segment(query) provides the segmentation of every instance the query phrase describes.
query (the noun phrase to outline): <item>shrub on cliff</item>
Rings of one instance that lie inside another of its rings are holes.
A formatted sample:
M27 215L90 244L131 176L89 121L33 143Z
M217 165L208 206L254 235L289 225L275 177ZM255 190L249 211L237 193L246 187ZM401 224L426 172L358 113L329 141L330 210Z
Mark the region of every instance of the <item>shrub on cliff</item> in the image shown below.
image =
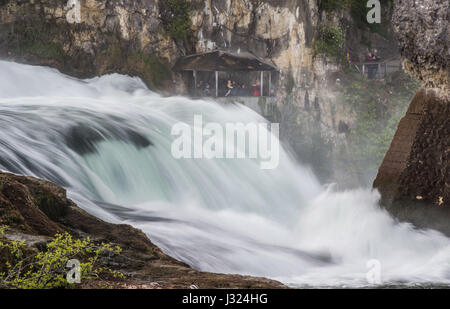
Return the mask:
M371 24L367 22L367 13L369 12L370 8L367 7L367 0L346 0L348 4L352 18L358 28L362 29L366 29L372 32L377 33L382 36L386 38L388 37L388 29L392 13L391 11L393 4L393 0L380 0L382 12L382 24L374 23Z
M52 240L45 246L45 249L36 253L22 241L9 240L3 237L5 231L5 227L0 227L0 271L0 288L38 289L53 288L68 288L73 287L75 283L69 283L66 277L69 270L67 267L68 260L76 259L80 261L79 269L80 279L84 280L101 279L102 274L107 274L116 278L122 278L123 274L119 272L100 265L99 260L106 255L113 255L120 254L121 250L118 246L115 247L108 243L97 244L88 238L84 240L78 239L73 239L71 235L67 233L61 234L56 234Z
M190 32L191 23L190 14L192 10L192 4L184 0L163 0L161 4L160 14L163 25L165 29L172 38L176 40L183 41L187 40Z
M346 170L355 174L361 183L371 182L379 167L388 149L396 130L398 123L405 113L411 99L419 87L418 83L402 72L397 72L381 80L369 80L358 74L349 74L340 89L339 99L352 110L355 116L355 120L347 137L350 142L346 145L342 145L341 154L336 163Z
M344 42L345 38L345 34L341 27L338 24L330 23L319 26L318 34L313 44L314 55L323 54L329 57L338 62L342 59L343 55L342 49Z
M330 13L341 11L347 11L350 15L357 28L361 30L368 30L371 32L377 33L385 38L389 38L388 29L392 12L393 0L380 0L382 12L382 24L374 23L370 24L367 20L367 15L371 8L367 6L369 0L318 0L318 5L319 11L324 11Z
M319 0L318 3L319 10L323 10L329 12L341 9L347 6L349 0Z

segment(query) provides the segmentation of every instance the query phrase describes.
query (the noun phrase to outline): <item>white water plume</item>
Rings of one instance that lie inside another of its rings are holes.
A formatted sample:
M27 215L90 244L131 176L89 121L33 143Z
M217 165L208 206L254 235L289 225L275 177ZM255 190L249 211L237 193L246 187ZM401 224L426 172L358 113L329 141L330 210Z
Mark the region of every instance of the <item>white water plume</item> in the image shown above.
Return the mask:
M220 123L265 121L259 115L239 104L222 105L209 100L192 100L181 97L162 97L148 90L140 79L116 74L85 80L71 78L51 69L0 61L0 170L48 179L67 188L70 196L80 207L105 220L130 224L145 231L150 239L170 255L201 270L218 272L247 274L275 278L293 286L366 286L367 260L376 259L381 262L381 275L384 284L450 284L450 239L435 231L416 230L408 224L395 222L378 204L379 194L369 189L339 192L321 186L309 169L299 166L285 150L280 149L280 164L275 170L261 170L256 159L174 159L170 151L173 138L170 133L171 126L180 121L192 123L194 114L201 114L206 121Z

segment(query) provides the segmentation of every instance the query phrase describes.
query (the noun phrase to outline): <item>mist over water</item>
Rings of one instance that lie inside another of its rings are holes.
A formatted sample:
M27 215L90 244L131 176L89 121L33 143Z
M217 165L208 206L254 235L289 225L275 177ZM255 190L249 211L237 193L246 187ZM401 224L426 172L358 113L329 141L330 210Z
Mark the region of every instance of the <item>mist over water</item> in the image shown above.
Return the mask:
M308 168L299 166L286 150L280 149L280 164L275 170L262 170L257 159L174 159L171 154L171 143L176 137L170 134L172 125L181 121L191 124L195 114L201 114L205 122L265 122L263 118L240 104L221 105L212 101L192 100L181 97L161 97L147 89L140 79L114 74L87 80L74 79L48 68L29 66L0 61L0 170L44 178L67 188L69 196L82 208L104 220L130 224L145 231L152 241L170 255L204 271L247 274L274 278L293 286L366 286L367 260L380 260L382 284L450 283L450 239L435 231L414 230L409 224L398 223L377 206L379 194L369 189L337 192L331 186L323 187Z

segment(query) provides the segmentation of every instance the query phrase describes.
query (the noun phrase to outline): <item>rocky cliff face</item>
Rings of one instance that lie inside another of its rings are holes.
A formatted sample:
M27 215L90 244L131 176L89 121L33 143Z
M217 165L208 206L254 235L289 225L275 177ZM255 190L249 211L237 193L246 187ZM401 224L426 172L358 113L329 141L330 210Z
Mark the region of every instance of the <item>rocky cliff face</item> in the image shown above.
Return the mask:
M295 79L299 78L301 73L312 69L313 62L311 49L315 26L317 22L318 12L316 1L308 0L293 0L263 1L248 0L242 1L220 1L208 0L206 1L195 1L196 7L193 17L193 28L196 38L195 51L200 52L210 49L230 49L235 51L242 50L253 52L258 56L270 59L284 72L291 71Z
M450 119L449 66L450 61L449 38L448 0L439 2L426 0L415 1L399 0L396 4L396 9L393 19L406 69L423 83L423 87L414 98L407 113L400 123L390 148L380 168L374 187L379 189L383 197L383 203L396 215L401 219L410 221L421 227L431 227L436 228L450 235Z
M315 0L239 0L193 0L188 2L192 5L190 29L187 38L181 39L168 31L164 16L172 14L167 8L166 1L150 0L145 1L87 0L61 1L46 0L38 1L12 1L0 1L0 56L27 62L53 66L69 74L83 77L115 72L137 75L144 79L151 88L183 91L178 75L173 75L170 68L178 57L187 53L202 52L218 48L234 51L243 50L252 52L261 57L272 59L284 73L289 71L297 81L314 71L312 55L311 48L318 11ZM72 9L66 5L76 4ZM79 16L74 15L79 9ZM174 85L174 80L179 82Z
M411 0L397 0L393 18L393 23L399 43L401 53L404 61L403 65L412 75L422 82L425 87L430 88L437 88L448 94L450 81L449 78L450 48L450 2L447 0L438 1L426 0L415 1Z
M53 66L65 73L81 77L89 77L114 72L141 76L151 88L171 90L172 82L169 64L178 54L175 43L162 30L159 15L158 1L101 1L91 0L75 1L32 0L28 1L0 1L0 57L23 62Z

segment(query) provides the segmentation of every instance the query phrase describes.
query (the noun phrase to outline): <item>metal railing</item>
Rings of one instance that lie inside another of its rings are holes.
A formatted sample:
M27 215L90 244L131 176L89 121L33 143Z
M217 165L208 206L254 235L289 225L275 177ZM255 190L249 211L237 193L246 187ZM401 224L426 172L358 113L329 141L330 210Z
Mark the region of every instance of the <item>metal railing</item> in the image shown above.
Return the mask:
M398 60L390 60L392 61L376 62L353 63L353 66L356 71L369 78L383 78L387 75L394 72L402 71L402 63Z

